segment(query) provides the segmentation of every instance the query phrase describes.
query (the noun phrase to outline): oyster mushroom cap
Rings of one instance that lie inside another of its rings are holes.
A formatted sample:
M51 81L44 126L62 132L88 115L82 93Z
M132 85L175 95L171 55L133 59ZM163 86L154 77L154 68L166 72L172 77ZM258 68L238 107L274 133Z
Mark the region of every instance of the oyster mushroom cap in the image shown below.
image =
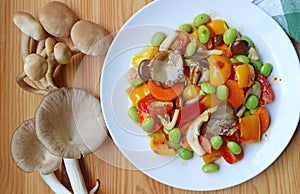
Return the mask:
M28 55L25 59L24 70L25 74L33 81L37 81L42 79L45 75L48 69L48 64L46 60L41 56L33 53L33 54Z
M43 6L39 14L39 19L41 23L41 24L48 33L56 37L65 37L70 35L70 32L72 27L77 20L78 22L78 17L66 4L59 2L55 1L51 1Z
M45 38L46 37L46 33L38 20L35 19L31 14L24 12L16 12L13 16L13 21L16 26L26 35L34 39L35 40L39 41Z
M164 87L170 87L183 78L184 76L183 60L182 56L179 51L165 50L167 51L162 51L155 55L155 57L150 61L151 75L151 79L158 85Z
M112 37L106 29L100 25L90 21L85 20L81 20L77 22L76 22L72 28L71 31L71 38L75 46L83 53L88 55L97 56L106 53L112 41Z
M65 158L70 158L79 159L82 155L84 156L97 150L107 137L107 131L102 114L99 100L92 95L80 89L75 89L60 88L46 95L37 109L36 114L36 123L37 135L38 137L52 154Z
M61 165L62 158L52 155L41 142L37 137L35 127L35 119L30 119L23 122L15 131L12 138L11 145L11 155L14 161L20 169L26 172L32 172L39 171L43 174L49 174L53 172L58 169Z
M55 60L60 64L66 64L70 62L72 56L72 52L68 45L62 42L57 42L59 43L56 43L53 49L54 55Z

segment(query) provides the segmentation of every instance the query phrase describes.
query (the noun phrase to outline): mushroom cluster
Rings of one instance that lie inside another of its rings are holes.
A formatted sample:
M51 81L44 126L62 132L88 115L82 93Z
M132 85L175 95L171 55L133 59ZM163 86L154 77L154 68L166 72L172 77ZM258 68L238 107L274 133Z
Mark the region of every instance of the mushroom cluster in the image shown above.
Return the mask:
M38 19L26 12L18 12L13 15L13 22L23 33L21 45L21 49L24 65L24 70L18 75L17 80L18 85L24 89L32 93L44 95L57 88L53 80L53 74L58 65L70 63L71 57L78 53L82 53L88 55L97 56L106 53L112 41L112 37L105 28L100 25L90 21L79 19L77 15L68 6L63 3L55 1L51 1L43 6L39 13ZM32 48L33 42L35 42L37 46ZM25 81L26 76L31 84Z
M83 90L75 88L58 88L53 81L53 75L55 70L59 65L70 63L71 57L78 53L95 56L105 54L112 42L112 38L106 29L99 25L90 21L80 20L74 12L66 5L60 2L55 1L51 1L42 8L39 14L39 21L30 14L25 12L18 12L14 14L13 19L14 24L23 32L23 36L21 46L21 50L24 62L24 69L17 77L17 82L20 87L31 93L45 95L37 109L34 118L24 121L14 132L11 142L11 156L19 168L26 172L33 172L38 171L43 179L55 193L72 193L59 182L54 173L61 165L63 160L72 187L73 193L80 194L95 193L98 189L100 185L98 179L94 188L88 193L79 165L78 159L96 151L107 138L107 131L103 117L99 99ZM36 45L36 48L32 49L32 45ZM24 81L27 76L28 81Z

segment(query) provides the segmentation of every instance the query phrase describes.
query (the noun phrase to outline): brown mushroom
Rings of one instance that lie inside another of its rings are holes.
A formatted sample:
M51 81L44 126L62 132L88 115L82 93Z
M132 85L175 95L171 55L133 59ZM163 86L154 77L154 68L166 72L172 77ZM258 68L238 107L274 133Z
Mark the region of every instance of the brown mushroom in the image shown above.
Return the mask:
M71 38L73 42L75 47L83 53L88 55L97 56L106 53L112 41L112 37L105 28L100 25L90 21L85 20L81 20L77 22L76 22L72 28L71 31Z
M67 173L74 175L69 177L73 189L76 193L81 192L86 193L85 183L84 182L76 159L79 159L97 150L107 137L107 133L102 114L99 100L92 95L80 89L73 89L61 88L47 94L40 104L36 111L36 128L38 137L52 154L64 158ZM78 181L82 182L79 185Z
M48 184L52 191L56 193L60 193L71 194L57 179L54 173L61 165L62 158L52 155L44 146L37 137L35 127L35 119L30 119L23 122L15 131L12 138L11 143L11 155L14 161L20 169L26 172L32 172L39 171L40 174L44 181Z
M43 6L39 14L39 19L42 25L47 32L52 35L56 37L64 37L69 36L71 29L74 24L78 19L78 17L66 4L56 1L51 1Z

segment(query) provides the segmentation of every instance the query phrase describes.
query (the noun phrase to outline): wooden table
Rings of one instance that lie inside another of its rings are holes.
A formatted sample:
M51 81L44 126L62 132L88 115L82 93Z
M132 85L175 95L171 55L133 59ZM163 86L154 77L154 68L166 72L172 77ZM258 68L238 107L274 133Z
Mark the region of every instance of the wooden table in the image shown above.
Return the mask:
M10 143L13 132L19 125L22 121L34 117L35 110L42 98L41 96L31 94L21 89L16 83L16 77L22 70L23 64L20 49L21 33L14 25L12 21L12 15L17 11L25 11L37 16L40 9L49 0L28 0L24 1L12 0L1 0L0 3L0 69L0 91L0 107L1 111L0 124L0 142L1 146L0 169L0 193L50 193L49 187L43 182L38 173L24 173L14 164L10 155ZM167 186L155 181L134 168L119 152L111 140L106 143L102 151L84 158L80 163L87 186L90 190L97 178L101 180L101 187L99 193L107 194L140 193L146 194L159 193L195 193L190 191L185 191ZM300 143L300 130L297 130L292 140L285 151L282 154L271 166L258 176L240 185L211 193L242 193L246 194L255 193L290 193L288 194L300 193L300 174L299 161L300 151L299 147ZM65 0L64 2L72 8L78 15L82 19L90 20L100 24L107 28L111 33L115 34L131 15L152 0ZM99 78L104 56L99 57L89 57L74 59L71 64L61 67L56 74L56 82L59 86L76 87L80 87L99 97ZM63 174L64 170L58 170L57 175L64 184L69 187L67 177ZM295 43L298 53L300 53L300 45Z

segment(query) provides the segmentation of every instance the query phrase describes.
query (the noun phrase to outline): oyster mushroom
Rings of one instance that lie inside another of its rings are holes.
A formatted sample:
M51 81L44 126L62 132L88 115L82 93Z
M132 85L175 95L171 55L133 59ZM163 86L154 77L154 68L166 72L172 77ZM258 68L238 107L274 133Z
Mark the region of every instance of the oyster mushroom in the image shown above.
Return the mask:
M37 41L41 41L46 38L46 33L38 20L34 18L31 14L24 12L16 12L13 16L13 21L16 26L23 32L23 35L21 45L21 50L24 62L26 57L29 53L30 38L31 38Z
M87 193L86 187L81 173L79 168L77 159L79 159L97 150L107 137L107 133L101 110L100 103L95 97L80 89L73 89L61 88L47 94L40 104L36 111L36 124L37 136L49 151L53 154L63 158L66 168L67 173L74 175L69 177L71 185L75 193Z
M180 80L184 77L183 66L183 59L181 54L177 51L168 50L166 51L161 51L157 54L155 56L150 62L151 73L150 74L152 80L158 85L164 87L170 87Z
M61 165L62 158L56 156L51 154L42 143L41 143L37 137L35 127L35 119L30 119L23 122L15 131L12 138L11 143L11 155L14 161L20 169L26 172L33 172L38 171L43 179L51 189L53 192L57 193L68 194L72 193L69 191L59 182L54 173Z
M66 4L56 1L52 1L44 5L39 13L39 19L41 24L47 32L55 37L56 37L60 38L69 36L72 27L78 19L78 17Z
M75 48L76 48L83 53L88 55L97 56L106 53L112 41L112 37L105 28L100 25L90 21L85 20L81 20L77 22L76 22L72 28L71 31L71 38L74 44Z
M202 124L208 121L210 117L211 114L217 110L217 106L216 106L206 110L193 121L189 127L186 134L186 137L189 144L194 151L194 152L200 156L201 156L206 153L205 152L201 146L199 141L199 137L201 132L201 128Z

